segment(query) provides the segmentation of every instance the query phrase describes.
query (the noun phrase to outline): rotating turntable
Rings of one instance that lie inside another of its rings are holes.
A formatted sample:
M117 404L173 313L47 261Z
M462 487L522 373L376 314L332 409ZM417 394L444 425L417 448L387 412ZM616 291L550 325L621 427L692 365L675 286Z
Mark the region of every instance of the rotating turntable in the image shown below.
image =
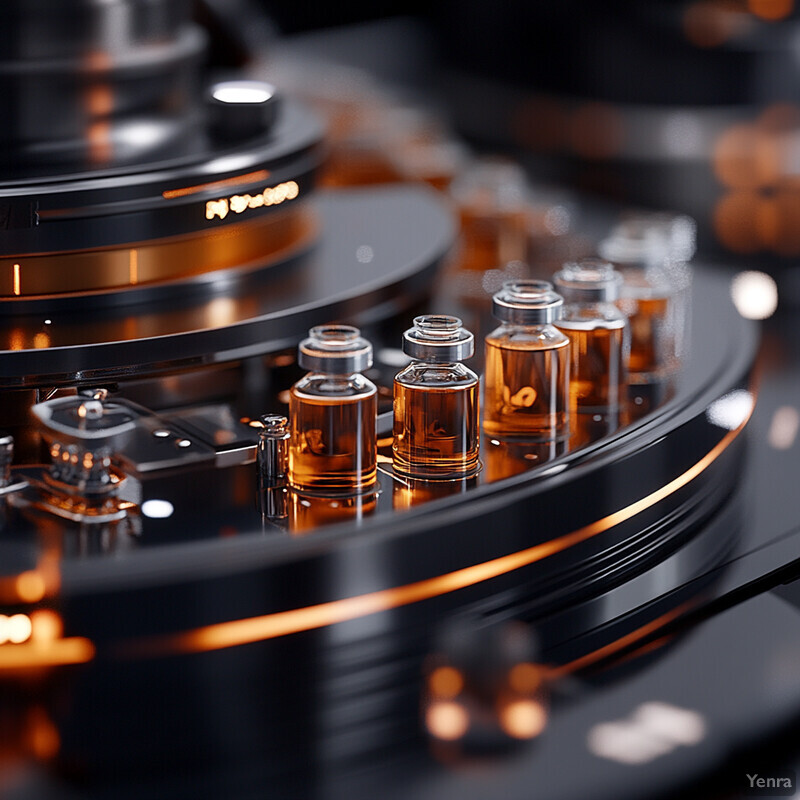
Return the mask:
M681 678L718 653L756 665L781 649L765 619L777 614L791 629L795 613L762 591L795 577L796 537L749 529L743 522L748 466L745 435L756 406L758 331L729 302L727 275L716 266L697 264L693 289L692 348L677 376L635 391L633 421L603 430L578 449L542 447L522 452L485 439L479 476L415 490L392 473L384 454L377 493L340 500L294 497L289 531L266 515L257 482L258 415L279 410L297 373L292 352L311 325L336 319L360 325L376 343L380 440L392 435L386 387L397 367L399 334L418 309L456 310L484 328L487 294L452 278L456 221L442 194L418 183L383 180L354 188L313 188L324 158L321 124L303 104L283 96L274 120L243 129L221 123L218 109L192 103L188 88L181 133L134 158L107 147L102 165L75 146L21 148L25 170L49 152L48 171L4 182L3 287L2 407L17 453L3 485L0 686L4 699L5 789L10 797L188 797L493 796L521 796L537 780L546 796L582 796L590 779L601 796L642 796L658 774L658 793L676 790L721 766L712 754L723 733L740 733L755 717L771 735L800 710L800 686L786 682L780 714L736 671L730 726L717 728L700 692L683 693ZM537 668L536 701L553 703L546 726L516 728L494 707L481 649L510 669L521 664ZM649 716L680 737L634 781L609 740L585 735L601 723ZM438 696L433 669L444 664L463 674L478 735L453 737L430 720ZM167 19L176 50L198 35L181 3L148 5L152 26ZM51 467L63 454L93 457L78 481ZM78 94L125 67L104 65L72 87ZM757 632L758 646L749 656L731 633L744 625ZM109 25L112 6L82 1L82 11ZM679 771L669 759L681 747L698 755L690 770ZM526 644L503 661L506 635L515 629ZM595 228L607 221L606 210L582 203ZM578 778L546 766L576 758ZM491 775L471 779L476 759ZM105 487L119 479L111 505Z

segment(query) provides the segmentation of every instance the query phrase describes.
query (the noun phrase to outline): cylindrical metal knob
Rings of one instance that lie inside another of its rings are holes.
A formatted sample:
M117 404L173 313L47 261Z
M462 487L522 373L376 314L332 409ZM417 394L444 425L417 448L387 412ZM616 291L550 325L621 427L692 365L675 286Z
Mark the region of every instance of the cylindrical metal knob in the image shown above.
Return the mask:
M285 484L288 472L289 441L290 437L289 426L287 417L279 414L269 414L261 417L262 428L259 432L259 439L257 455L257 461L262 488Z

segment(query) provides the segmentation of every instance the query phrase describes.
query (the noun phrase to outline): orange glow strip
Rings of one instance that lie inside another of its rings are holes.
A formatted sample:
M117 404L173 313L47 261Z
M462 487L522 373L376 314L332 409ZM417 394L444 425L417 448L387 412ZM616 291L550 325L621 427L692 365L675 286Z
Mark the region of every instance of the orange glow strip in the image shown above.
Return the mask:
M642 639L684 614L694 603L685 603L639 628L600 648L561 666L548 669L548 679L558 679L566 675L583 669L597 662L609 657ZM663 640L658 640L659 646L663 645Z
M256 183L266 180L270 175L269 170L259 170L253 172L209 183L169 190L162 192L162 197L169 200L191 195L220 188L243 184Z
M686 485L699 475L725 451L747 424L755 406L755 398L753 406L739 427L727 433L714 448L684 473L645 497L601 519L557 539L456 571L414 583L362 595L256 617L213 624L190 631L136 642L124 647L123 654L133 656L148 656L174 652L191 653L215 650L256 642L331 625L440 596L512 572L576 545L631 518L662 500Z
M16 263L13 266L13 294L19 296L21 293L21 268L20 264Z
M138 249L131 249L129 252L129 283L133 285L138 283Z
M80 637L73 637L46 642L31 641L20 645L10 644L0 646L0 670L13 670L48 667L84 663L90 661L94 656L95 648L90 640Z

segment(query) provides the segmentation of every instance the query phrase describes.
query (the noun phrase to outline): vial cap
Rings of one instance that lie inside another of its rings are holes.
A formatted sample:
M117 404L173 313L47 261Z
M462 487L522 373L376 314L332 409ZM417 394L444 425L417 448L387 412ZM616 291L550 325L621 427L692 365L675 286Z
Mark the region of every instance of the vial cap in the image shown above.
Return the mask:
M559 292L567 303L574 302L593 302L614 301L619 297L623 279L621 274L615 270L611 264L599 259L583 259L578 262L572 262L564 264L561 270L554 275L554 282Z
M472 333L463 328L461 320L457 317L445 315L425 315L414 318L414 326L403 334L403 352L415 359L445 363L451 363L464 360L472 356L474 352L474 337Z
M507 323L526 325L552 323L562 317L563 298L553 290L552 284L546 281L530 279L532 280L517 280L504 283L503 288L493 296L493 313L496 318Z
M646 266L662 263L668 258L670 247L663 226L644 215L630 216L614 227L610 235L600 243L598 250L601 258L619 265L641 265Z
M524 209L528 198L528 188L524 170L517 163L495 158L485 158L478 160L464 170L453 182L451 189L452 196L459 206L491 214L506 211L515 211Z
M301 367L310 371L337 374L352 374L369 368L373 362L373 353L371 344L365 339L361 337L359 329L349 325L325 325L312 328L309 332L309 337L300 343L298 351L298 362Z

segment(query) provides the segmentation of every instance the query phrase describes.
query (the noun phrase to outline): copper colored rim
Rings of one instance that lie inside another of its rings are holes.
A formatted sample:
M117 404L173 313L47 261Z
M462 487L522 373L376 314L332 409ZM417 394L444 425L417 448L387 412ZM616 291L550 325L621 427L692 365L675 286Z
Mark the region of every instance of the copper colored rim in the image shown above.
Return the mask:
M0 299L13 301L37 297L122 290L135 287L191 278L208 273L268 260L306 237L309 229L308 214L302 205L240 223L232 224L187 235L154 241L133 243L119 248L68 252L53 254L0 258Z

